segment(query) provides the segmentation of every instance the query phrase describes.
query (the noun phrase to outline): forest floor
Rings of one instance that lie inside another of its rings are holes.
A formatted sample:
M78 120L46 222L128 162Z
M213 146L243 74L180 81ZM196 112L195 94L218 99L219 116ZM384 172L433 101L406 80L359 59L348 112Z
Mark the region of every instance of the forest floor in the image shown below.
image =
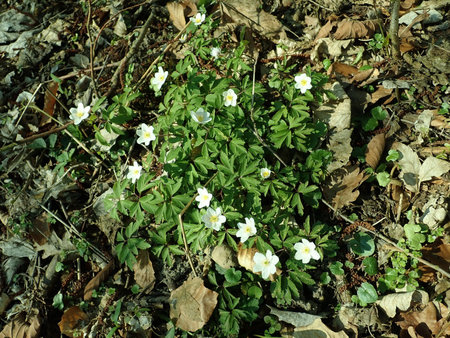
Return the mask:
M5 0L0 5L0 337L186 337L190 335L221 337L450 337L450 246L448 242L450 227L450 117L449 108L450 0L400 0L397 49L392 29L395 13L390 0L236 0L124 1L78 0L61 1Z

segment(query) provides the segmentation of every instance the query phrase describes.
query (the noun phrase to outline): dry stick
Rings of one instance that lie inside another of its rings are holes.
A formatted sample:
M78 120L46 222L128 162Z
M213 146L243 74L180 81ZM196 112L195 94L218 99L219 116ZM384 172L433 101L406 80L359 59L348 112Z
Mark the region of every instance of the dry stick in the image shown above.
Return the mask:
M262 145L266 148L286 167L287 167L286 163L279 156L270 146L265 143L265 142L259 134L257 130L256 124L253 117L254 94L255 90L255 86L256 66L258 58L258 56L257 56L254 63L253 67L252 88L252 100L251 104L250 117L253 124L253 129L252 131Z
M25 107L16 123L14 127L17 128L17 127L21 120L28 107L32 101L35 97L37 93L42 85L43 84L39 84L38 86L32 95L32 96Z
M189 21L170 43L169 42L159 56L155 58L155 59L149 66L145 72L141 77L137 83L133 86L132 93L139 89L146 79L151 72L153 67L166 52L172 47L173 43L174 43L179 40L180 36L183 34L190 23L190 21Z
M450 278L450 274L438 266L427 261L419 257L414 256L412 253L406 251L402 248L397 245L396 243L385 236L374 231L368 229L359 225L357 226L363 231L368 232L388 243L394 247L397 250L417 260L423 264L428 266L444 275L445 277ZM351 224L355 223L338 211L329 204L329 203L322 199L322 202L334 212L334 213L342 218L349 223Z
M2 152L11 148L12 148L17 145L29 143L29 142L33 141L38 138L45 137L54 133L60 132L61 131L65 129L70 125L74 123L71 121L66 124L39 134L35 134L29 137L17 141L0 148L0 152Z
M117 86L119 81L119 77L122 70L126 65L131 58L131 57L135 55L136 50L138 49L142 42L144 38L152 20L154 16L154 11L152 11L147 20L142 28L140 33L138 37L134 42L126 55L121 61L120 65L117 68L111 80L111 84L110 88L105 96L110 96Z
M399 38L398 34L399 22L399 14L400 0L393 0L391 18L390 26L389 31L391 40L392 54L394 60L398 61L400 58Z
M185 233L185 231L182 218L184 214L188 209L197 196L198 194L197 192L182 210L178 216L179 221L183 240L185 249L185 251L187 258L195 277L199 276L197 274L190 255L190 251L188 245ZM205 187L213 180L218 173L217 171L206 183L204 186Z

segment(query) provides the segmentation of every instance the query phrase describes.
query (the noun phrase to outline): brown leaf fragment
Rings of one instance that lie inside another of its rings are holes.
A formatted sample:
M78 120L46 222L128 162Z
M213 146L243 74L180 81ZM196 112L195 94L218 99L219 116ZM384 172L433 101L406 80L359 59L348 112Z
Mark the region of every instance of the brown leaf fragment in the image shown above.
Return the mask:
M86 301L91 299L92 297L93 290L97 289L100 285L101 283L107 279L114 268L114 260L112 260L99 272L98 272L96 276L89 281L84 290L84 300Z
M400 336L405 336L403 331L407 331L417 336L428 337L432 337L438 334L446 323L446 318L449 311L442 303L438 303L438 309L433 302L429 302L423 310L419 311L412 311L400 314L403 320L396 322L402 329ZM450 326L447 326L441 334L442 338L450 334Z
M170 19L175 27L180 31L184 28L186 24L185 15L188 15L192 16L197 14L197 7L192 1L188 0L183 0L179 2L170 2L165 5L169 11Z
M47 213L45 212L33 219L32 224L33 222L33 226L29 231L29 233L34 242L38 244L39 245L44 245L48 240L51 234L49 223L47 220Z
M256 252L258 252L257 248L256 247L248 248L242 248L242 243L239 243L237 257L239 265L252 272L253 272L254 263L253 258ZM269 275L269 280L274 281L275 281L277 276L281 274L282 271L277 267L276 270L277 271L273 274ZM256 274L260 274L259 272Z
M385 144L385 135L386 134L382 133L381 134L375 135L370 141L367 147L365 158L367 163L372 169L376 169L377 166L380 160L384 150Z
M439 238L434 241L436 242L426 244L421 250L423 259L424 259L433 264L437 265L445 271L449 272L450 254L450 244L443 242L441 238ZM427 281L434 280L436 275L436 271L428 266L419 263L418 267L422 272L421 281Z
M345 19L337 24L337 29L334 34L334 38L340 40L347 39L364 38L368 38L373 36L377 29L377 20L356 21L350 20Z
M333 171L327 180L326 185L322 190L325 198L335 209L339 209L347 205L356 200L359 195L359 191L355 189L365 180L364 173L356 166L350 166L352 167L343 168Z
M41 326L42 321L39 315L35 314L27 317L25 311L15 316L3 329L0 333L0 338L35 338L39 337Z
M336 22L331 22L330 20L323 26L322 26L317 35L315 38L315 42L316 41L321 38L327 37L335 26L336 26Z
M82 311L79 306L73 306L65 311L61 318L61 320L58 324L62 334L66 335L69 337L76 337L75 333L80 334L80 329L84 326L84 322L88 320L88 315Z
M170 318L174 321L176 326L181 329L187 331L194 332L202 328L207 323L217 304L218 293L205 287L202 278L196 277L187 281L186 281L178 288L171 293L170 300Z
M53 116L57 93L59 86L58 82L54 81L52 81L48 86L45 92L44 99L44 107L43 109L48 115ZM42 126L50 122L51 122L51 118L48 116L42 114L41 117L40 126Z
M350 77L353 76L358 73L358 68L357 68L353 66L338 62L334 62L332 66L332 70L335 72L340 74L346 77Z
M380 99L385 97L391 95L393 90L392 88L388 89L385 88L381 85L379 85L377 90L371 95L371 103L375 103Z
M134 277L138 285L142 288L146 290L146 292L150 292L153 288L155 281L155 275L151 260L150 259L148 250L141 250L137 256L137 260L133 267L134 273Z

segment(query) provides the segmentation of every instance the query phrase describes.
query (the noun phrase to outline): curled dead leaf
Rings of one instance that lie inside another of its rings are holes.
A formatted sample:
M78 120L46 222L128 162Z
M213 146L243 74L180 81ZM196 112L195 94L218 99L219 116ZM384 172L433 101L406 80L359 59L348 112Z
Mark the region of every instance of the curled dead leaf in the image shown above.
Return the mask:
M65 311L58 325L60 329L62 334L66 335L69 337L73 337L77 334L81 334L80 329L84 326L84 322L88 320L88 315L82 311L79 306L73 306Z
M22 312L15 316L3 329L0 333L0 338L24 337L29 338L35 338L39 337L41 326L42 320L38 314L33 314L29 316L24 312ZM39 310L33 311L32 309L32 313L33 313Z
M339 40L361 38L368 38L373 36L377 29L377 21L375 20L358 21L350 20L344 20L338 23L336 32L334 34L334 38Z
M186 24L185 15L189 15L192 16L197 14L197 7L192 1L188 0L183 0L179 2L170 2L165 5L169 11L170 19L175 27L180 31L184 28Z
M372 169L376 169L377 166L381 158L385 145L385 135L386 134L382 133L381 134L375 135L370 141L367 147L367 152L366 150L365 158L367 163Z
M335 209L339 209L347 205L356 200L359 195L359 191L356 190L359 186L366 178L357 166L349 166L351 167L346 167L333 171L328 177L322 190L324 197Z
M181 329L192 332L199 330L207 323L217 304L218 293L205 287L201 278L197 277L184 282L181 286L172 292L170 298L170 318L174 321L176 326Z
M379 99L383 98L392 94L393 89L391 87L390 89L384 88L381 84L374 93L371 94L371 103L376 103Z
M395 322L402 328L403 334L406 331L416 336L431 337L430 333L433 335L437 335L446 323L446 318L449 312L447 308L442 303L438 303L437 307L433 302L429 302L425 308L420 311L412 311L405 313L400 313L403 320ZM442 337L450 335L450 326L448 324L441 333ZM402 337L402 331L400 335Z
M92 297L93 290L97 289L100 285L101 283L107 279L114 268L114 260L112 260L99 272L98 272L96 276L89 281L84 290L84 300L86 301L91 299Z
M146 290L146 292L150 292L153 288L155 281L155 275L151 260L150 259L148 250L141 250L137 256L137 260L133 267L134 273L134 277L138 285L142 288Z

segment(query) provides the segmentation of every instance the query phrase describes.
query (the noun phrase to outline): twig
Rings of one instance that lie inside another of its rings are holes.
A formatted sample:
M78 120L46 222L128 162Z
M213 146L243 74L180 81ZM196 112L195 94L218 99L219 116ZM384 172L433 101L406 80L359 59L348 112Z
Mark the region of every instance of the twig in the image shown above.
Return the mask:
M56 128L47 131L42 133L33 135L24 139L19 140L15 142L9 144L5 146L0 148L0 152L2 152L20 144L25 144L35 140L35 139L45 137L54 133L60 132L61 131L65 129L70 125L74 123L71 121L66 124Z
M392 54L394 60L398 61L400 58L399 35L398 37L399 19L399 14L400 0L393 0L392 6L391 19L389 31L390 36L391 40Z
M197 274L190 255L190 252L187 241L184 227L182 218L184 214L188 209L197 196L198 194L197 192L182 210L178 216L179 223L184 244L186 256L193 272L195 277L197 277ZM218 173L217 171L205 184L204 187L206 187L215 177Z
M117 68L111 80L111 84L106 96L110 96L117 86L119 81L119 76L121 71L126 65L131 58L131 57L135 55L137 50L141 44L144 38L152 20L154 16L154 11L152 11L146 21L140 32L138 38L134 42L126 55L121 61L120 65Z
M17 128L17 127L21 120L23 116L30 104L34 99L36 95L36 94L42 85L43 84L39 84L38 86L32 95L32 96L28 102L27 103L20 116L16 122L14 127Z
M368 232L391 245L397 250L417 260L423 264L428 266L433 269L439 272L446 277L450 279L450 274L438 266L427 261L419 257L415 256L411 253L398 246L395 242L385 236L374 231L368 229L359 225L357 226L363 231ZM354 222L331 206L331 205L322 198L322 202L328 207L337 215L352 225Z
M144 82L153 69L153 67L166 52L172 47L173 43L174 43L179 40L179 39L191 22L189 21L185 26L176 36L173 40L169 42L159 56L155 58L155 59L149 66L145 72L141 77L137 83L133 86L132 93L134 92L141 87Z

